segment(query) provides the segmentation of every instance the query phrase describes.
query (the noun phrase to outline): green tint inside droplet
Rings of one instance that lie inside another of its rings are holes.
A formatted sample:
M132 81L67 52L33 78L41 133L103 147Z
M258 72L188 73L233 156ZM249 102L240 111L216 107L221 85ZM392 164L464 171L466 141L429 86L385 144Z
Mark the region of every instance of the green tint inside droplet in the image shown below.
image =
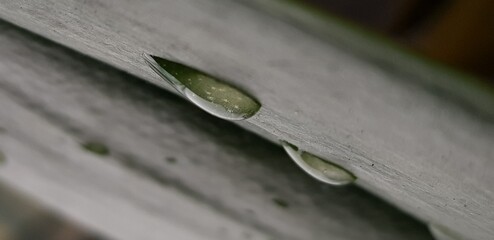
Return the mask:
M185 96L192 102L204 110L220 118L231 120L242 120L251 117L259 110L261 105L255 100L244 92L220 80L200 71L176 62L154 56L150 56L145 58L151 68L155 71L178 91Z
M288 154L296 163L300 167L306 172L313 177L321 181L335 186L346 185L352 183L356 180L356 177L351 173L340 166L326 160L324 160L314 155L300 150L296 147L286 142L281 142L284 148Z

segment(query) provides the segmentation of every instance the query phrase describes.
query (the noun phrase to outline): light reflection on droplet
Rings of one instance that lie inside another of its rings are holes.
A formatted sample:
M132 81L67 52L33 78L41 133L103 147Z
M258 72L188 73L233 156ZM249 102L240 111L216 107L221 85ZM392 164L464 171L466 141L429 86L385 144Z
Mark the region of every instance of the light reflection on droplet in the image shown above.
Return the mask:
M295 163L311 176L325 183L337 186L346 185L354 182L356 178L353 174L339 166L326 160L324 160L312 154L300 150L296 147L286 142L282 141L282 144L285 150L288 154L295 162Z
M145 55L145 59L151 68L178 91L199 107L209 113L218 117L229 120L242 120L251 117L260 109L261 105L254 99L242 91L211 76L200 71L176 62L149 55Z

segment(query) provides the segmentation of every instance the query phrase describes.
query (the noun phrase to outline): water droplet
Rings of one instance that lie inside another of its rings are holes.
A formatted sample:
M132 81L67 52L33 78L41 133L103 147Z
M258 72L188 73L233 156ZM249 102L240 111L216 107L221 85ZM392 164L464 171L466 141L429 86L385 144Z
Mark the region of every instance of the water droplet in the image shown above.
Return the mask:
M6 162L6 158L5 154L1 151L0 152L0 165L4 164Z
M452 232L444 227L433 224L429 224L429 230L436 240L460 240L462 239Z
M260 109L261 105L255 100L242 91L219 80L207 74L200 71L176 62L149 55L145 55L145 59L151 68L170 84L179 92L196 105L207 112L217 117L229 120L242 120L251 117Z
M288 208L289 206L288 202L285 201L285 200L278 198L273 198L272 200L274 204L275 204L281 208Z
M88 142L81 144L82 148L83 148L88 151L101 156L105 156L109 155L110 151L107 146L99 142L95 142L91 141L89 142Z
M166 157L165 159L168 163L173 164L175 164L177 161L177 159L173 157Z
M283 141L282 144L285 150L288 154L295 162L295 163L311 176L321 181L332 185L339 186L349 184L354 182L356 178L353 174L341 167L337 165L326 160L324 160L312 154L300 150L295 146Z

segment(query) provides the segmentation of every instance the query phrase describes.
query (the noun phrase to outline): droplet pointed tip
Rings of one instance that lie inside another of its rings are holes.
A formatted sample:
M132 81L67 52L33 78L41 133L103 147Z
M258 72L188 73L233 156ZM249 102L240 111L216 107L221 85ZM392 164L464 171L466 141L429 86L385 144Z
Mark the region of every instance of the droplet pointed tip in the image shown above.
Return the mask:
M153 59L154 59L154 56L150 54L143 52L142 54L141 52L141 57L146 60Z
M145 53L142 53L141 56L147 64L151 67L152 67L152 65L156 64L156 61L155 61L153 56L149 54Z

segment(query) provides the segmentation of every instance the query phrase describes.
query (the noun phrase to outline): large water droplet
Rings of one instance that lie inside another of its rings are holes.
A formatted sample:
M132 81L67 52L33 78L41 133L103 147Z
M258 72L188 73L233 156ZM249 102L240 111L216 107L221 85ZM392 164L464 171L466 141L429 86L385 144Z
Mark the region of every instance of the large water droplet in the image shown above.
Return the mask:
M176 62L168 60L158 57L149 55L145 55L145 59L152 69L188 99L202 109L211 114L220 118L231 120L242 120L251 117L260 109L261 105L255 100L242 91L220 80L200 71Z
M349 184L354 182L356 178L353 174L341 167L337 165L326 160L324 160L312 154L300 150L296 147L286 142L282 142L283 147L290 157L294 160L296 164L313 177L325 183L338 186Z
M437 240L460 240L463 238L461 238L449 230L443 227L433 224L429 224L429 228L431 233L434 237Z

